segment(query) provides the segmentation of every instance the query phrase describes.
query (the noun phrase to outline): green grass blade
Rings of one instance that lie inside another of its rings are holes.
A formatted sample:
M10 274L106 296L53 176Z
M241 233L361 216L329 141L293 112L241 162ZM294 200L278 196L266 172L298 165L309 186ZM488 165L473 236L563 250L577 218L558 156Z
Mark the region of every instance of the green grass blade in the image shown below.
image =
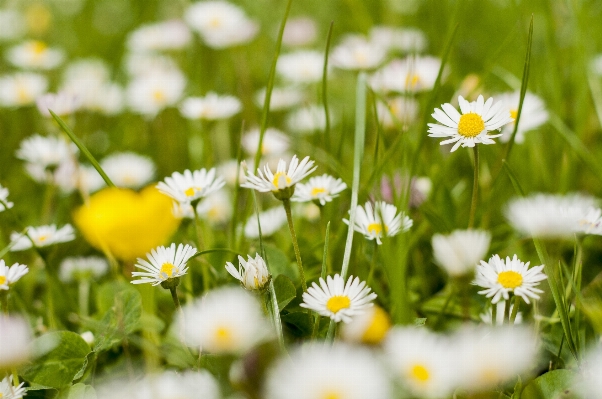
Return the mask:
M59 125L62 129L76 145L92 165L97 171L109 187L115 187L114 183L110 179L106 174L94 157L86 147L66 124L62 119L51 110L48 110L54 119Z
M327 224L326 229L324 246L322 263L321 272L321 278L325 279L326 277L327 266L328 250L329 246L330 226L330 220ZM312 341L316 338L318 332L320 319L320 315L316 313L314 321L314 326L312 334Z
M327 94L328 62L330 50L334 21L331 21L328 32L325 52L324 59L323 69L322 84L322 99L325 115L326 124L324 134L325 149L328 151L330 146L330 131L331 125Z

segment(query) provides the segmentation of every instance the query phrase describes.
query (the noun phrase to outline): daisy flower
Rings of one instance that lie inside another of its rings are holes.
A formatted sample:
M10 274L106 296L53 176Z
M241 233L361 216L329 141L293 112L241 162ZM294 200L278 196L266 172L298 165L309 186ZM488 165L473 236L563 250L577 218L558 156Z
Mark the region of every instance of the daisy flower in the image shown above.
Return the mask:
M348 279L346 285L343 279L339 274L335 274L334 278L328 275L326 281L322 278L319 279L320 285L313 283L303 295L303 302L300 306L314 311L323 316L327 316L336 322L342 321L348 323L352 320L354 316L361 313L366 309L373 306L372 301L378 296L374 293L370 293L371 288L366 286L366 282L360 282L359 278L351 276Z
M497 130L514 120L500 102L493 104L493 98L489 98L486 102L481 94L476 101L469 102L460 95L458 98L461 114L449 103L441 105L442 110L437 107L432 115L440 124L429 123L429 137L442 138L451 137L441 142L440 145L455 143L450 151L453 152L460 146L465 147L473 147L477 144L496 144L492 139L501 136L501 134L492 135L488 135L488 132Z
M290 146L290 140L284 133L277 129L273 128L268 128L265 132L262 143L261 151L262 155L267 157L284 155ZM257 152L260 135L260 129L254 129L242 135L241 144L247 153L254 154Z
M588 211L578 222L580 231L586 234L602 235L602 209L591 207Z
M374 354L366 349L338 343L334 345L312 345L308 347L300 347L290 352L290 356L280 360L273 365L267 376L265 398L270 399L383 399L391 398L393 393L391 385L386 372Z
M61 138L51 136L47 137L36 134L21 141L20 146L16 153L16 157L25 161L30 164L36 165L43 169L54 168L68 159L77 154L78 150L76 145Z
M11 209L14 205L14 203L9 201L8 202L9 189L0 185L0 212L1 212L7 209Z
M342 325L341 336L344 341L355 343L363 343L375 345L379 344L384 339L391 328L392 323L390 317L384 309L377 305L374 305L354 317L351 322Z
M343 39L342 43L337 46L333 49L331 58L333 65L341 69L350 70L368 70L376 68L384 59L386 55L386 49L377 43L372 42L361 36L352 35Z
M314 42L317 36L317 24L315 20L308 17L293 17L288 20L283 33L282 42L284 45L292 47L298 47L310 45Z
M441 59L430 56L409 56L403 59L395 59L390 62L378 70L370 77L369 82L370 86L377 92L386 93L392 92L401 93L422 92L433 88L441 66Z
M153 161L148 157L136 154L132 152L124 152L122 153L114 153L104 158L100 163L101 167L110 178L115 185L119 187L138 188L142 187L153 179L155 174L155 166Z
M213 92L209 92L203 97L191 97L184 99L179 108L181 113L185 118L190 119L218 120L230 118L241 111L242 105L239 99L233 96L227 95L221 95Z
M38 248L49 246L55 244L67 242L74 240L75 238L74 230L71 224L67 224L62 227L57 229L57 225L53 224L51 225L45 225L37 227L27 227L27 234L22 234L15 232L11 233L11 242L12 244L11 251L19 251L28 249L32 247L32 245Z
M239 263L238 271L236 268L231 262L227 262L225 267L229 274L241 282L243 287L249 290L260 290L264 289L270 280L271 277L267 268L267 266L263 258L256 252L256 257L252 259L251 255L248 255L248 261L245 261L243 257L239 255L238 257Z
M287 128L298 134L310 134L315 132L324 130L326 126L326 116L323 108L312 104L297 109L288 114L286 121ZM331 124L333 124L337 121L331 116Z
M109 269L109 265L106 259L94 256L88 257L72 257L66 258L61 262L59 270L59 279L63 282L68 283L77 280L98 279L107 273Z
M132 277L140 277L140 279L131 281L132 284L152 283L153 286L159 285L167 280L176 279L186 274L188 270L187 263L190 258L196 254L197 249L189 245L178 244L177 250L175 242L169 247L160 246L152 250L150 254L146 253L149 261L139 258L134 266L145 271L141 272L132 272Z
M381 238L384 236L391 237L403 232L407 231L413 226L413 221L402 212L396 215L398 209L394 206L383 201L375 203L374 209L370 202L366 202L365 206L358 205L356 209L356 215L355 222L353 227L355 231L364 234L365 238L369 240L376 240L378 246L382 244ZM343 219L344 223L349 224L349 220Z
M271 236L287 223L287 216L284 208L279 206L259 213L259 223L261 227L261 233L263 237ZM256 215L252 215L248 219L244 227L244 236L252 239L259 238L259 228Z
M490 244L491 236L489 232L480 230L456 230L448 235L435 234L432 239L433 255L437 264L453 277L461 276L473 271L480 261L485 256Z
M0 105L8 107L19 106L25 106L34 103L35 99L44 94L48 86L48 81L46 77L37 73L19 72L14 74L0 77Z
M192 36L190 31L183 21L176 20L172 20L162 22L144 25L129 33L127 40L127 46L131 51L144 52L150 52L166 50L177 50L185 47L192 41Z
M410 125L418 117L419 106L418 102L413 98L406 96L397 96L384 101L378 101L376 109L377 115L380 122L386 129L395 128L399 125L406 127Z
M500 300L497 304L493 304L488 308L486 312L479 315L481 321L488 325L500 326L504 325L504 316L506 301ZM514 320L514 324L522 324L522 312L518 311ZM496 308L496 321L493 320L493 306L497 307ZM510 315L514 307L514 302L510 306Z
M515 140L516 144L524 142L524 136L526 132L536 129L548 121L549 117L545 104L542 99L533 93L527 92L525 95L520 119ZM499 101L502 102L503 106L510 114L513 119L516 119L520 97L520 90L515 92L503 93L496 96ZM501 131L502 135L499 139L503 142L508 142L514 129L515 123L509 123L503 127Z
M21 399L26 393L26 388L23 387L24 383L25 382L21 382L17 387L14 386L13 381L13 376L11 375L6 377L0 381L0 398L5 399Z
M336 179L332 176L325 174L324 175L310 178L307 183L299 183L296 187L295 193L291 199L293 201L300 202L315 201L319 201L322 206L331 201L347 188L347 186L340 178Z
M27 33L28 28L25 16L18 10L7 8L0 9L0 42L13 41L11 40L19 39Z
M53 69L62 63L65 57L64 51L56 48L51 48L44 42L36 40L29 40L9 49L6 54L7 60L13 65L20 68L29 69L33 69L48 70Z
M0 291L9 289L11 284L15 283L17 281L22 277L29 272L28 266L16 263L11 266L10 267L6 265L4 260L0 258Z
M175 105L181 98L186 85L186 78L180 71L174 68L169 70L158 70L135 77L128 86L126 94L127 102L131 110L135 112L152 118L165 108Z
M272 90L270 102L270 111L279 111L291 108L299 104L303 101L304 95L302 91L295 87L274 87ZM254 98L256 104L259 108L263 108L266 94L266 87L257 92Z
M285 80L294 84L305 84L318 82L322 80L324 61L324 55L318 51L308 50L301 50L295 52L281 55L278 59L276 70L279 75Z
M36 99L36 104L40 114L51 119L50 109L59 116L63 117L72 114L80 108L81 102L78 96L69 92L63 91L55 94L53 93L48 93Z
M541 272L545 265L536 266L529 269L529 262L525 263L521 262L515 254L513 258L507 257L505 261L496 254L490 258L488 262L483 261L477 266L476 275L476 280L472 283L486 289L478 292L488 298L492 298L492 303L496 304L503 296L504 300L509 300L509 292L513 292L515 296L520 296L528 305L530 302L529 298L538 299L540 298L538 294L544 292L534 287L547 278L547 276Z
M264 166L263 172L258 167L256 176L250 171L247 172L246 181L240 186L247 188L254 189L260 192L266 192L271 191L276 195L281 195L283 199L290 198L294 192L294 188L297 183L315 170L318 166L314 166L314 162L308 155L300 162L295 154L290 162L287 171L286 162L282 159L279 160L276 173L272 173L268 165Z
M183 332L184 342L190 347L200 348L201 352L208 352L218 354L243 354L247 352L259 343L271 338L273 334L270 323L265 317L258 298L239 287L225 287L209 291L206 295L183 308L183 315L179 317L177 322Z
M222 187L226 183L220 176L216 176L216 171L214 167L208 171L204 168L199 170L191 171L187 169L183 173L175 172L170 177L166 177L164 182L159 182L156 187L162 193L170 197L179 202L186 203L191 203L197 201Z
M30 353L30 346L32 338L32 333L29 325L24 319L11 316L0 315L0 337L2 337L3 344L0 347L0 370L7 369L19 366L27 361Z

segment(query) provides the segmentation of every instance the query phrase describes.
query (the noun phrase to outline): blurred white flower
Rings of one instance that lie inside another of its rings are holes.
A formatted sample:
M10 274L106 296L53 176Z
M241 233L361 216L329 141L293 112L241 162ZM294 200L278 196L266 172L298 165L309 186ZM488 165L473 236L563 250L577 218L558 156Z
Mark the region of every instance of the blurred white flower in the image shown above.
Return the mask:
M273 87L270 100L270 111L277 111L289 109L299 104L303 101L304 95L302 91L294 87ZM255 98L255 102L258 107L262 108L264 104L266 92L265 87L256 93Z
M127 88L127 103L131 110L135 112L149 117L153 117L162 110L168 107L175 106L182 96L186 83L186 79L180 71L176 70L171 71L150 73L134 78L129 84Z
M9 201L8 202L9 189L0 185L0 212L1 212L7 209L11 209L14 205L14 203Z
M100 164L101 167L109 177L114 184L119 187L139 188L151 181L154 177L155 173L155 166L153 162L149 157L140 155L130 152L124 152L120 153L115 153L108 156L103 159Z
M130 51L139 52L150 52L168 50L178 50L184 48L191 42L192 36L187 26L183 21L177 20L171 20L167 21L143 25L130 32L127 39L127 46Z
M211 193L199 202L197 206L197 213L199 217L205 219L213 226L226 224L231 219L233 211L232 201L228 192L224 188ZM194 212L191 216L194 217Z
M323 107L311 104L297 109L293 111L287 116L286 123L287 127L292 131L302 134L310 134L315 132L324 130L326 126L326 115ZM331 125L335 123L332 117L330 119Z
M28 40L9 49L6 54L7 60L13 65L19 68L28 69L50 70L55 68L63 62L65 55L63 50L48 47L47 43L37 40Z
M14 386L13 381L13 375L11 375L3 378L0 382L0 398L5 399L21 399L26 393L26 388L23 387L24 383L25 382L21 382L18 386Z
M324 63L324 54L313 50L301 50L279 56L276 69L279 75L288 82L298 84L314 83L322 80Z
M164 181L158 183L156 187L161 192L179 202L184 203L190 203L198 200L221 188L226 183L220 176L216 176L216 169L212 168L208 171L204 169L191 171L187 169L183 173L175 172L169 177L166 177Z
M275 156L281 156L290 148L290 140L284 133L277 129L273 128L267 128L264 135L262 143L261 152L262 156L268 157ZM246 152L253 155L257 152L259 142L260 134L259 128L257 128L249 131L244 134L241 139L241 144Z
M385 93L392 92L402 93L411 92L418 92L432 89L436 80L441 64L440 58L428 56L410 56L403 59L397 59L393 60L377 71L370 77L369 82L370 86L376 91Z
M415 99L407 96L397 96L386 100L386 103L379 101L377 103L377 115L381 124L387 129L396 128L400 125L405 128L406 128L415 121L418 115L419 105Z
M257 34L259 27L255 22L247 18L243 10L237 6L225 1L205 1L192 4L185 12L184 18L189 25L200 34L205 43L211 48L221 49L250 42Z
M197 249L189 245L179 244L176 249L176 244L172 243L169 247L159 246L146 255L149 260L138 258L135 267L143 270L142 272L136 271L132 272L132 277L140 277L139 279L131 281L132 284L152 283L153 286L159 285L167 280L176 279L186 274L188 270L188 266L186 264L192 256L197 253Z
M577 381L579 390L583 398L595 398L602 397L602 378L599 377L602 375L602 349L599 345L590 349L584 359L580 371L580 377Z
M189 97L183 100L179 108L181 113L185 118L192 119L199 119L212 120L227 119L240 112L242 108L241 102L236 97L228 95L220 95L213 92L209 92L203 97Z
M51 136L47 137L35 134L21 141L20 146L16 153L16 157L29 163L38 166L43 170L48 169L54 169L67 159L72 159L74 155L78 153L78 149L76 145L60 137Z
M328 345L315 344L297 348L290 353L290 357L284 358L274 364L268 374L266 385L266 399L272 399L377 399L387 399L392 397L393 391L386 372L373 353L364 348L348 346L344 344L337 343L332 346Z
M172 57L155 53L137 52L133 52L126 55L124 62L125 69L130 76L135 78L150 75L150 76L161 75L180 72L179 71L178 65Z
M0 347L0 369L7 369L19 366L26 362L30 353L30 345L32 338L32 333L30 327L25 320L19 317L9 316L0 314L0 337L2 337L3 344Z
M427 40L425 34L418 29L412 28L399 28L387 26L375 26L370 30L369 37L369 41L374 43L381 47L385 48L387 51L396 50L408 53L418 53L424 51L427 45Z
M315 201L319 201L322 206L331 201L347 188L347 186L339 177L338 179L326 174L310 178L307 183L298 183L295 189L295 193L291 199L293 201L300 202Z
M27 25L24 16L16 9L0 9L0 42L11 41L23 37L27 31Z
M526 132L536 129L548 121L549 115L542 99L534 94L527 92L525 95L520 119L515 140L515 142L520 143L524 142L524 136ZM520 96L520 91L499 94L494 97L503 104L504 109L508 111L513 119L516 120ZM501 129L502 135L500 139L503 142L509 142L516 123L513 122L506 125Z
M48 82L46 77L37 73L23 72L19 72L14 74L0 77L0 105L9 107L14 106L25 106L34 103L35 99L45 93L48 86Z
M386 56L386 49L377 43L372 42L361 36L351 35L343 39L341 43L332 50L331 58L333 65L341 69L352 70L369 70L377 68L384 60Z
M86 332L82 332L80 335L88 345L92 346L93 345L95 341L95 337L93 333L90 331L84 331Z
M245 182L245 172L243 167L239 163L235 158L230 160L226 161L217 166L217 170L220 175L225 179L226 183L230 186L236 186L237 174L238 176L238 184Z
M361 313L354 316L351 322L343 324L341 330L341 336L343 340L352 343L362 343L375 345L381 343L386 336L390 329L392 324L389 316L385 310L378 305L374 305Z
M271 338L273 334L271 325L265 317L257 297L238 287L222 287L210 291L200 299L184 307L182 316L178 317L178 325L183 332L184 342L190 347L198 348L203 352L219 354L235 354L242 355L259 343Z
M241 285L248 290L263 290L269 282L271 277L264 260L257 252L255 258L248 254L248 260L246 261L242 256L238 255L239 265L238 270L231 262L227 262L225 267L229 274L240 281Z
M50 110L61 117L70 115L79 109L81 105L81 102L78 96L72 93L66 91L62 91L55 94L53 93L48 93L37 98L36 101L37 108L41 115L46 117L51 118Z
M312 44L316 40L317 32L317 24L315 20L309 17L292 17L287 21L282 39L283 44L290 47L305 46Z
M402 232L408 231L413 226L413 221L403 212L397 214L397 209L394 205L381 201L377 201L374 206L370 202L366 202L365 206L357 205L355 219L353 229L358 232L364 235L366 239L371 240L375 239L378 245L382 244L381 238L394 236ZM344 224L349 224L349 220L343 219Z
M262 237L266 237L272 235L285 225L287 221L286 213L283 207L279 206L259 213L259 223L261 226L261 233ZM256 215L254 214L247 219L244 228L244 235L248 238L254 239L259 237L259 228Z
M579 227L577 228L579 232L589 234L602 235L602 209L598 208L591 207L583 217L578 221Z
M59 270L59 279L63 282L67 283L75 281L94 279L98 279L107 273L109 269L109 264L105 258L94 256L87 257L70 257L66 258L61 262Z
M448 235L435 234L432 239L433 254L436 263L452 277L458 277L473 272L479 263L486 255L491 241L491 236L489 232L481 230L456 230Z
M27 226L27 235L15 232L11 233L10 237L12 245L11 251L19 251L29 249L34 245L38 248L49 246L55 244L67 242L71 241L75 239L75 232L71 224L66 224L58 230L55 224L35 227Z
M28 266L19 263L15 263L10 267L6 265L4 260L0 258L0 293L3 289L4 291L9 290L11 284L15 283L17 281L22 277L29 272Z

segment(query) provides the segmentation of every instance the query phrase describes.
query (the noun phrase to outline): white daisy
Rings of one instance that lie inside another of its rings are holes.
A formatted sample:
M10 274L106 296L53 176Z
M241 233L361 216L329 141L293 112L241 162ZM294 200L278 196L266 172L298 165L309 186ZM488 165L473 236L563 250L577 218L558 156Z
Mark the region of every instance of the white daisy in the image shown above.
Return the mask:
M14 232L10 234L12 244L11 251L19 251L28 249L32 247L32 245L38 248L49 246L55 244L67 242L71 241L75 239L75 233L71 224L66 224L58 230L55 224L35 227L27 226L27 235Z
M249 255L246 262L242 256L238 255L239 265L238 271L236 268L231 262L227 262L225 267L229 274L241 282L241 285L248 290L263 290L269 282L271 277L264 260L257 252L255 259Z
M109 177L114 184L119 187L139 188L151 181L154 177L155 171L155 166L152 160L148 157L129 152L115 153L108 156L103 159L100 164L101 167Z
M415 121L418 115L419 105L415 99L407 96L395 96L395 97L387 99L386 102L381 101L377 102L377 107L376 109L378 118L383 127L387 129L395 128L400 125L405 128Z
M515 140L515 142L520 143L524 142L524 136L526 132L537 129L549 120L549 115L546 109L545 104L542 99L534 94L527 92L525 95L520 119ZM504 93L496 95L496 99L503 103L504 107L510 114L513 119L516 119L520 97L520 91L514 91L516 92ZM509 123L503 127L501 131L502 135L500 139L503 142L508 142L514 129L515 123Z
M26 393L26 388L23 387L24 383L25 382L21 382L17 387L14 386L13 381L13 375L11 375L6 377L0 381L0 398L5 399L21 399Z
M282 41L283 45L294 47L298 47L310 45L316 40L317 34L317 24L314 19L307 17L294 17L289 19L288 18L283 34Z
M304 95L302 91L295 87L274 87L271 92L270 105L270 111L279 111L289 109L301 103L304 99ZM263 88L256 93L255 98L255 103L259 108L263 108L266 94L266 88Z
M156 76L160 78L163 75L167 75L181 73L178 65L174 59L169 56L156 53L138 52L133 52L126 55L124 61L124 68L132 78L151 77Z
M420 30L413 28L399 28L388 26L375 26L370 30L369 37L370 41L386 49L387 51L396 50L408 53L415 53L425 51L427 44L427 40L425 34Z
M218 173L222 176L228 185L234 187L237 183L237 177L238 179L238 184L242 183L246 180L245 175L245 171L242 165L236 159L232 159L224 162L218 165L217 168Z
M11 266L10 267L6 265L4 260L0 258L0 291L9 289L11 284L15 283L17 281L22 277L29 272L28 266L16 263Z
M51 136L47 137L36 134L21 141L19 149L16 152L16 157L34 165L39 166L42 170L55 168L66 160L71 158L78 153L78 149L76 145L60 137Z
M306 84L319 82L323 79L324 55L318 51L308 50L300 50L295 52L290 53L279 56L276 69L277 73L285 80L291 83L298 84Z
M506 301L501 300L495 304L493 304L487 309L485 313L481 313L479 316L484 323L488 325L500 326L504 325L504 317ZM518 311L514 320L514 324L522 324L522 312ZM493 309L494 305L496 308L496 321L493 320ZM510 306L510 315L514 307L514 302Z
M209 194L209 195L199 202L196 210L198 215L209 222L212 226L223 225L231 219L233 210L232 205L232 201L227 190L223 189L220 189ZM192 213L192 217L194 217L194 213Z
M312 104L296 109L287 115L286 124L291 131L301 134L310 134L315 132L324 130L326 126L326 115L323 107ZM331 116L331 124L336 122Z
M98 279L107 273L109 269L109 264L105 258L94 256L88 257L72 257L66 258L61 262L59 270L59 279L63 282L67 283L78 280Z
M32 104L37 98L46 92L48 85L48 81L46 77L37 73L21 72L0 77L0 105L8 107L19 106L24 106Z
M486 289L478 292L488 298L492 298L492 303L496 304L503 296L504 300L509 300L509 292L513 292L515 295L519 296L528 304L530 303L529 298L538 299L540 298L538 294L544 292L534 287L547 278L542 272L544 265L533 267L529 270L529 262L525 263L521 262L515 254L513 258L507 257L505 261L496 254L490 258L488 262L483 261L477 266L474 284Z
M599 377L602 375L602 347L598 345L589 350L583 362L581 367L579 380L577 380L580 393L581 393L583 398L597 398L602 397L602 378Z
M39 112L46 117L51 117L49 110L51 110L57 115L62 117L70 115L79 109L81 102L79 98L72 93L63 91L55 94L48 93L36 99L36 104Z
M263 139L261 150L262 156L268 157L275 156L281 156L290 148L290 140L284 133L277 129L273 128L266 129ZM241 144L247 153L254 155L257 151L260 137L260 130L257 128L245 133L241 139Z
M29 40L9 49L6 54L7 60L14 66L25 69L34 69L47 70L54 69L63 62L65 55L63 50L48 47L47 43L37 40Z
M19 39L25 35L27 31L27 23L24 15L19 10L8 8L4 8L0 10L0 42L11 41L17 39Z
M178 323L183 334L184 342L190 347L200 348L201 352L208 352L218 354L244 354L259 343L271 338L273 334L272 328L269 322L265 317L257 297L238 287L227 287L211 290L203 297L184 307L182 316L178 318Z
M300 202L315 201L319 201L322 206L336 198L347 186L340 178L336 179L332 176L325 174L323 175L310 178L307 183L300 183L296 186L295 193L291 199L293 201Z
M591 207L587 212L578 222L579 225L578 230L583 233L588 234L602 235L602 209Z
M24 318L2 315L0 317L0 337L2 337L2 345L0 345L0 369L7 369L19 366L26 362L30 354L30 346L32 338L31 328Z
M369 240L376 240L378 246L382 244L381 238L384 236L390 237L409 230L413 226L413 221L403 212L397 214L397 208L393 205L383 201L375 202L374 208L370 202L366 202L365 206L358 205L356 209L355 221L353 229L358 232L364 234L365 238ZM344 223L349 224L349 220L343 219Z
M326 280L319 278L320 285L313 283L303 295L303 302L300 306L316 312L323 316L329 317L336 322L342 321L348 323L352 320L354 316L361 313L367 308L373 306L372 301L378 296L374 293L370 293L371 288L366 286L366 282L362 281L357 277L350 276L346 284L340 274L335 274L334 278L328 275Z
M375 345L381 343L389 331L392 325L390 317L384 309L377 305L375 305L356 315L351 322L344 324L341 329L341 336L343 340L353 343L363 343Z
M180 71L175 69L173 70L149 73L135 78L130 83L127 88L127 101L131 110L135 112L149 117L153 117L167 107L174 106L181 98L185 88L186 83L186 79Z
M392 397L393 391L386 372L374 354L366 349L338 343L332 346L317 344L297 348L290 353L290 357L283 358L274 364L268 373L265 390L265 398L270 399L387 399Z
M287 223L287 216L283 206L279 206L259 213L259 223L261 227L261 231L262 237L267 237L272 235ZM256 215L252 215L248 219L244 227L244 233L245 237L253 239L259 238L259 228Z
M385 340L383 349L387 360L401 384L411 392L413 397L437 398L450 397L457 385L456 378L457 369L454 357L455 353L454 348L442 338L424 328L408 327L395 327L390 331Z
M179 108L182 115L188 119L197 119L214 120L227 119L240 112L242 108L240 100L234 96L226 95L221 95L213 92L209 92L203 97L191 97L184 99Z
M488 132L497 130L514 120L500 102L493 104L493 98L489 98L486 102L481 94L476 101L470 102L466 101L461 95L458 99L462 115L449 103L443 104L441 107L443 111L437 107L432 115L440 124L429 123L429 137L441 138L452 137L441 142L440 145L455 143L452 148L451 152L455 151L460 145L463 147L473 147L477 144L496 144L492 139L500 136L502 134L488 135Z
M0 212L1 212L7 209L11 209L14 205L14 203L9 201L8 202L9 189L0 185Z
M596 208L596 199L580 194L555 195L538 193L527 197L516 198L510 201L505 208L505 215L512 227L525 236L543 238L572 238L577 233L587 233L596 222L594 219L589 220L594 215L589 213L592 208Z
M394 59L374 73L369 80L369 84L375 91L385 93L394 92L398 93L419 92L433 89L442 61L438 58L430 56L409 56L403 59Z
M287 171L286 162L282 159L279 160L276 173L272 173L267 164L264 167L263 173L259 167L257 170L257 175L253 174L250 170L247 172L246 181L240 186L247 188L254 189L260 192L266 192L271 191L275 193L280 193L292 187L294 191L294 186L301 180L317 169L317 166L314 166L314 162L308 155L300 162L295 154L290 162Z
M198 200L217 190L223 186L226 182L220 176L216 176L216 171L214 167L208 171L204 168L199 170L191 171L187 169L183 173L175 172L170 177L166 177L164 182L159 182L156 187L161 192L179 202L186 203L190 203Z
M448 235L435 234L432 239L433 254L436 263L447 272L450 276L455 277L464 275L473 271L486 254L490 244L491 236L489 232L481 230L456 230Z
M384 47L380 46L378 43L372 42L361 36L351 35L343 39L342 43L335 47L332 51L331 58L333 65L341 69L350 70L368 70L376 68L384 61L387 51Z
M191 42L192 38L191 32L183 22L178 20L172 20L156 23L143 25L130 32L127 39L127 46L131 51L140 52L150 52L166 50L176 50L184 48Z
M195 255L197 251L193 246L180 244L176 248L176 244L172 243L169 247L160 246L152 250L151 253L146 253L149 261L139 258L134 266L145 271L141 272L132 272L132 277L140 277L140 279L131 281L132 284L152 283L155 286L160 284L167 280L179 278L187 273L188 269L186 264L191 257Z

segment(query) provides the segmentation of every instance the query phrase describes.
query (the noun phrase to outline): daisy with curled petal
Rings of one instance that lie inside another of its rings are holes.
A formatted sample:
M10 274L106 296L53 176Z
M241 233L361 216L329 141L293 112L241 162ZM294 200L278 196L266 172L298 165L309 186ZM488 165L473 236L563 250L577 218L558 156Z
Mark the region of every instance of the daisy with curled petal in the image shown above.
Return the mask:
M29 270L27 266L22 264L16 263L11 266L10 267L6 265L4 260L0 258L0 291L4 290L8 290L11 284L17 281L26 274L27 274Z
M259 167L257 170L257 176L250 171L247 172L247 181L240 185L242 187L254 189L260 192L266 192L271 191L275 194L288 195L288 199L293 195L295 183L296 184L315 170L318 166L314 166L314 162L308 155L300 162L295 154L289 163L288 171L286 167L286 162L281 158L278 163L276 173L272 173L268 165L264 166L263 173Z
M529 269L529 262L524 263L518 259L516 254L513 258L506 257L505 261L498 256L500 255L495 255L490 258L488 262L483 261L477 266L476 275L476 280L472 283L486 289L478 292L480 294L486 295L487 298L492 298L492 303L495 304L503 297L505 301L509 300L509 292L513 292L515 296L519 296L528 304L530 303L529 298L538 299L540 298L538 294L544 292L534 287L547 277L542 271L544 265L536 266Z
M394 236L401 232L407 231L413 226L413 221L402 212L396 215L397 211L396 207L383 201L375 202L374 209L370 202L366 202L365 206L358 205L356 209L356 219L353 227L355 231L364 234L365 238L369 240L376 240L378 246L382 244L381 238L384 236ZM349 220L343 219L344 223L349 224Z
M342 321L348 324L355 315L361 313L367 308L373 306L372 301L378 296L374 293L370 293L371 288L366 286L366 282L360 282L359 278L350 276L346 284L340 274L335 274L334 278L329 275L326 280L319 278L320 285L319 286L314 282L303 295L303 302L300 306L314 311L323 316L329 317L336 322Z
M184 203L190 203L198 200L217 190L223 186L226 182L220 176L216 176L216 171L214 167L208 171L204 168L196 171L185 170L183 174L178 172L174 172L171 177L166 177L164 182L159 182L156 187L161 192L179 202Z
M168 247L160 246L152 250L150 254L147 254L148 261L138 258L135 266L145 271L132 273L132 277L140 277L140 279L130 282L133 284L152 283L153 286L159 285L167 280L176 279L186 274L188 269L186 264L191 257L196 254L197 249L189 245L178 244L177 250L175 242Z
M267 268L267 266L263 258L257 253L255 258L248 254L248 262L242 256L238 255L239 265L238 271L236 268L231 262L227 262L225 267L229 274L241 282L244 288L251 290L261 290L265 288L271 277Z
M336 179L332 176L325 174L324 175L310 178L308 183L299 183L296 187L295 195L290 200L298 202L319 201L322 206L331 201L347 188L347 186L340 178Z
M477 143L488 144L494 144L493 138L501 136L501 134L492 135L488 135L489 132L499 129L514 120L503 106L502 102L493 103L493 98L489 98L486 102L481 94L476 101L469 102L459 95L458 99L461 115L450 103L446 103L441 106L442 110L436 107L432 115L440 124L429 123L429 137L444 138L450 137L449 139L442 141L440 145L455 143L451 150L453 153L459 146L466 147L474 147Z
M73 227L69 223L58 229L55 224L36 227L27 227L27 235L14 232L10 234L12 244L11 251L19 251L28 249L32 247L32 245L38 248L44 247L59 243L68 242L74 240L75 236Z

